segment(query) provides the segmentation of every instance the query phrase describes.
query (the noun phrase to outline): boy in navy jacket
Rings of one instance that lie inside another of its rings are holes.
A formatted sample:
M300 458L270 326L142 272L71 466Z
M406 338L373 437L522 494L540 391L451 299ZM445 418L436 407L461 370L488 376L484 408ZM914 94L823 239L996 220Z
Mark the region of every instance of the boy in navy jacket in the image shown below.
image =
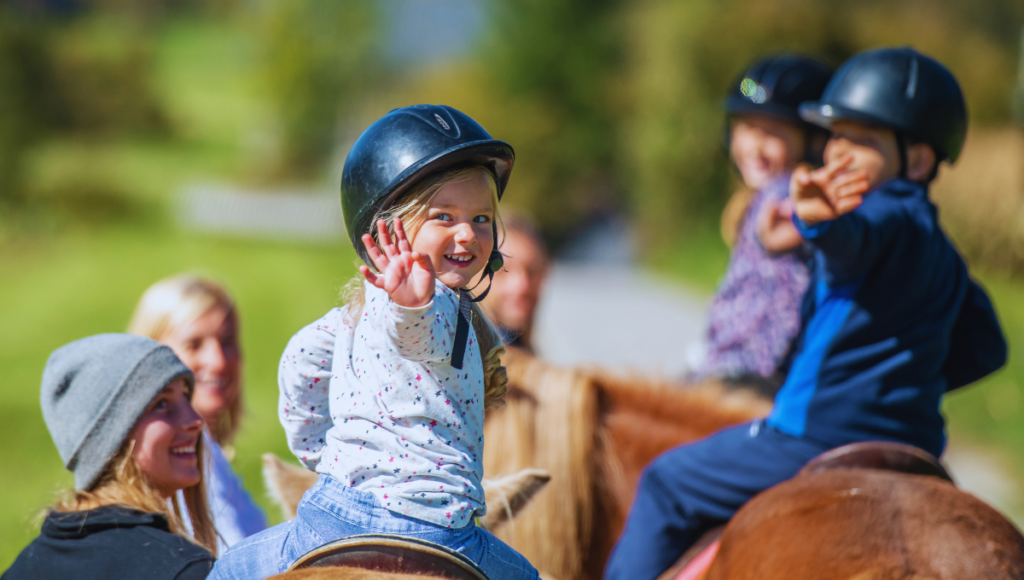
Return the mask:
M958 83L945 66L909 48L872 50L853 57L837 71L819 102L802 104L801 116L832 131L821 170L795 170L790 186L797 228L815 254L812 282L804 301L802 328L791 367L767 419L720 432L704 440L666 452L644 471L630 518L605 572L608 579L655 579L707 530L724 522L753 495L793 476L807 461L830 448L859 441L886 440L913 444L938 457L945 446L944 421L939 410L943 393L982 378L1005 364L1006 344L988 296L969 276L964 262L942 232L926 190L942 160L956 161L966 133L966 109Z

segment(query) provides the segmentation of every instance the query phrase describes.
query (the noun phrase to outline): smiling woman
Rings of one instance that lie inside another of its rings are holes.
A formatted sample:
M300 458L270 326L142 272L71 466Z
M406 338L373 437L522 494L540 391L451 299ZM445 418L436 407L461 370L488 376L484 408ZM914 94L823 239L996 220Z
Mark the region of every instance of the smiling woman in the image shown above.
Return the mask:
M75 489L47 514L39 537L26 547L3 577L7 580L26 578L97 578L128 577L204 579L212 568L216 547L203 484L202 419L190 404L195 376L167 347L145 337L122 334L106 334L80 339L53 352L44 370L41 397L44 419L67 469L75 475ZM188 528L180 515L179 491L189 514Z
M196 382L192 404L208 425L208 434L204 438L210 451L207 472L208 500L218 534L218 546L222 551L243 539L266 528L265 516L246 491L227 458L234 454L222 452L222 446L229 450L239 426L242 407L241 369L242 355L238 337L239 320L234 304L224 288L212 281L188 275L181 275L159 281L146 290L139 302L129 325L129 332L149 337L168 345L195 374Z

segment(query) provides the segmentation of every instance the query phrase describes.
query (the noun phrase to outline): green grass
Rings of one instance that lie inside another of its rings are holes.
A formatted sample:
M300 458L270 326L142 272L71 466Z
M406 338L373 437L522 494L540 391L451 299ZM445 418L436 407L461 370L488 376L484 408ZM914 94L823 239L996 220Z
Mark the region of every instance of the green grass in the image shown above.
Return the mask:
M0 536L6 539L0 547L0 570L8 567L22 547L39 532L32 518L53 500L53 492L73 483L60 461L41 416L38 397L40 376L49 353L61 345L89 334L123 331L139 296L146 287L160 278L183 271L206 273L225 283L235 297L241 313L246 405L246 417L237 441L235 467L254 496L263 505L274 522L281 520L265 499L260 472L260 455L268 451L290 458L276 414L276 370L281 351L292 334L337 304L338 289L354 274L354 254L347 248L327 246L295 246L199 237L173 231L143 227L120 227L99 232L81 231L18 248L18 252L4 252L0 262L0 304L0 368L6 369L0 392L0 424L4 425L0 461L9 468L0 480Z

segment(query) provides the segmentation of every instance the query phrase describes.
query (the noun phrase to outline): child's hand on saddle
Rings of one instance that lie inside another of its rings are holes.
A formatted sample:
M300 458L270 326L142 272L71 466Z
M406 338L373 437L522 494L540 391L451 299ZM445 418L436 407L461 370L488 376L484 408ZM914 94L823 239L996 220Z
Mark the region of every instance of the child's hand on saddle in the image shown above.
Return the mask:
M378 220L378 237L380 244L380 250L369 234L363 234L362 240L374 265L380 274L376 274L364 265L359 266L360 272L371 284L386 291L394 302L404 307L414 308L424 306L433 299L435 279L435 270L428 256L412 250L400 219L394 221L395 233L394 244L383 220Z
M852 211L861 205L864 195L869 189L868 175L862 171L844 171L853 161L853 156L845 156L839 160L813 171L808 166L799 166L793 173L790 186L790 196L793 201L795 214L802 220L809 225L832 220Z

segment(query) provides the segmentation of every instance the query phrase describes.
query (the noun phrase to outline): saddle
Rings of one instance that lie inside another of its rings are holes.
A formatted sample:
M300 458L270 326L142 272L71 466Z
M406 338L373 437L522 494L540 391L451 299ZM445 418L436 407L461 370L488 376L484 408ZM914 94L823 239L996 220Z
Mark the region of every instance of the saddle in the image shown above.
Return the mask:
M289 571L326 567L347 567L382 573L415 575L450 580L489 580L485 573L473 562L464 556L448 548L429 542L413 538L391 535L366 534L347 537L318 547L303 555L290 567Z
M850 444L829 451L811 460L798 472L797 476L807 475L824 471L840 469L876 469L917 475L934 476L954 484L951 476L935 457L921 449L907 444L883 441L868 441Z
M811 460L797 473L797 477L832 470L855 469L876 469L916 475L934 476L954 484L953 479L935 457L921 449L907 444L883 441L869 441L850 444L828 451ZM724 524L706 532L697 543L686 552L674 566L660 576L658 580L700 580L709 568L719 545L719 540L725 529Z

